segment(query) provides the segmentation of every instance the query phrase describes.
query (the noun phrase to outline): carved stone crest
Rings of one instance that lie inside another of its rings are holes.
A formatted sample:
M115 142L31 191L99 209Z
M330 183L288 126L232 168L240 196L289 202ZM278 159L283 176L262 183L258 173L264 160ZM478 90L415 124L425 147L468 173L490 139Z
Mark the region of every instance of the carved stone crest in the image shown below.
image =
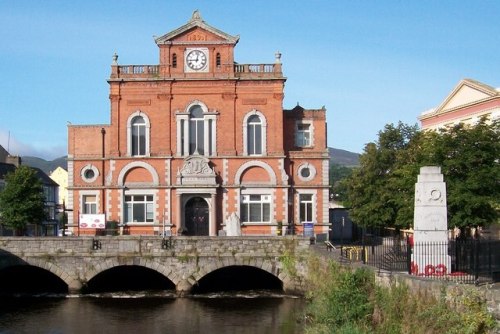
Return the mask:
M190 156L185 159L182 168L178 171L177 176L177 183L183 185L194 185L198 184L207 185L216 185L215 178L216 175L214 169L210 167L208 158L201 156Z

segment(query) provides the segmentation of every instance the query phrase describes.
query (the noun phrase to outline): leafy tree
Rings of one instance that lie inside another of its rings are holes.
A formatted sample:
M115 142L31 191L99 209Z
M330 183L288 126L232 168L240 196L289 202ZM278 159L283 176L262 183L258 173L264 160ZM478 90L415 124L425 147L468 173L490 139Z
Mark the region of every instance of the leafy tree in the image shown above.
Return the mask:
M15 229L18 235L23 234L28 223L39 223L46 218L46 213L44 209L44 199L43 188L41 182L32 168L25 166L19 166L14 172L7 174L5 179L6 183L5 187L0 194L0 214L3 223Z
M469 227L485 226L498 221L499 214L500 192L500 121L496 120L487 125L486 119L482 119L478 124L471 126L460 124L445 131L441 131L433 140L431 154L428 160L442 167L447 187L448 221L449 226L463 229Z
M380 131L377 143L368 143L365 147L364 152L360 157L360 167L355 169L350 177L346 179L345 183L347 187L347 200L345 204L351 208L351 216L355 222L363 226L379 227L405 225L399 222L398 216L401 206L407 204L408 199L401 196L411 193L409 186L395 177L395 173L401 165L405 165L405 161L400 154L411 145L412 140L418 133L417 125L410 126L399 122L397 126L390 124L386 125L383 131Z
M360 159L360 167L345 181L348 191L347 205L352 208L351 216L360 225L378 227L411 227L413 223L414 197L414 186L421 166L431 165L440 166L447 186L448 221L449 227L458 227L462 229L469 227L484 226L498 221L500 197L500 121L495 121L488 125L484 119L474 126L458 125L452 128L437 132L431 131L419 132L416 126L410 126L399 123L398 126L386 125L383 131L379 132L379 139L377 143L368 143Z
M353 169L351 168L336 164L332 164L330 167L329 181L330 187L330 192L334 199L341 202L345 201L347 198L347 189L345 185L342 181L344 180L352 174Z

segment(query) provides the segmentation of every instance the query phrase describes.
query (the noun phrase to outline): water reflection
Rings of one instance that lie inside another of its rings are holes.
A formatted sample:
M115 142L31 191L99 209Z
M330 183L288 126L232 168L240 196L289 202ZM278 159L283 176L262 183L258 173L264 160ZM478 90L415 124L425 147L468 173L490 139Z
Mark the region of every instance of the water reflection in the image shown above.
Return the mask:
M305 301L300 298L294 298L268 292L251 291L242 293L201 295L190 298L173 298L173 295L156 293L142 292L131 294L122 293L85 296L73 295L68 298L12 298L0 300L0 333L89 333L102 332L106 333L123 332L154 333L275 333L303 333L303 325L300 321Z

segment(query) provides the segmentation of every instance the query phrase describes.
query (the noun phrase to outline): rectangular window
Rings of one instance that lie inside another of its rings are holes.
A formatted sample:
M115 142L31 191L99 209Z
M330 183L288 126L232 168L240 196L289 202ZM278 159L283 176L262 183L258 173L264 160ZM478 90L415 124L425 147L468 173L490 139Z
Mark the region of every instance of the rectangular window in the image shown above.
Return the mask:
M271 200L271 195L255 195L246 195L242 196L241 211L241 222L270 222L271 218L270 206Z
M96 195L84 195L83 198L83 214L97 214L97 199Z
M312 145L312 141L311 124L305 123L297 123L296 138L296 145L299 147L308 147Z
M55 191L54 187L48 186L43 186L45 201L48 202L55 202Z
M300 220L301 223L306 222L312 222L313 220L313 195L311 194L300 194L299 196Z
M139 223L152 222L154 221L154 195L125 195L125 222L135 222Z

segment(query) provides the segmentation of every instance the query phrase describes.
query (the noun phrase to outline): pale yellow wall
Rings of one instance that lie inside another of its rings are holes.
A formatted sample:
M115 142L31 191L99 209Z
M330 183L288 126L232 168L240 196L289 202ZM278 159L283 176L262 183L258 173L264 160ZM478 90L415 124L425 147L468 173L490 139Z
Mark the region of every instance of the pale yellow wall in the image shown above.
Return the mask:
M68 192L67 188L68 186L68 172L64 169L60 167L57 168L57 169L50 173L49 177L59 185L59 204L66 203L67 206Z

